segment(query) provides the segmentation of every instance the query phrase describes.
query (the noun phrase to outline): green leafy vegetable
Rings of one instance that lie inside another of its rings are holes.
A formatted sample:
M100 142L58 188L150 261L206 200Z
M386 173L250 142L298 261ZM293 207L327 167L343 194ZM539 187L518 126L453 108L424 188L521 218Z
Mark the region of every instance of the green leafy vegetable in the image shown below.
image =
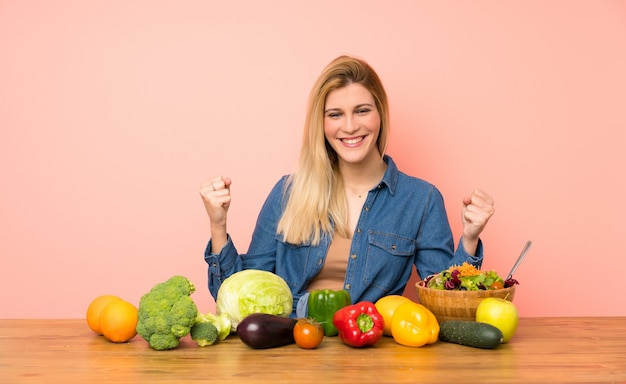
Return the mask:
M436 274L427 277L425 281L426 286L430 288L444 290L467 290L471 291L476 290L500 289L504 287L508 287L519 283L513 279L505 281L494 270L484 271L478 269L472 265L464 262L461 266L453 266L448 269Z
M287 284L281 277L273 273L266 271L249 269L238 272L225 279L218 292L216 302L216 308L218 316L224 314L230 319L232 332L236 331L237 325L247 316L254 313L261 313L287 317L292 313L293 305L293 297Z

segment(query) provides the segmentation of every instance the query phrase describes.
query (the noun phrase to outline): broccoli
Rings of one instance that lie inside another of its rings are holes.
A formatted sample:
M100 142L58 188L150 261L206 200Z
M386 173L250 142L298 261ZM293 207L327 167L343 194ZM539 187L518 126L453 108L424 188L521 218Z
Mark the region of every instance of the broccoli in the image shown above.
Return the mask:
M210 313L202 314L198 313L197 317L193 326L205 323L210 323L216 328L217 332L217 341L221 341L225 339L231 332L231 322L229 318L226 314L214 315ZM192 330L193 333L193 327Z
M194 324L191 329L190 334L192 339L201 347L209 346L214 344L217 340L218 336L218 331L216 327L210 322L205 322L199 321Z
M166 350L176 348L179 344L179 339L189 334L197 316L198 312L196 305L190 296L195 290L193 283L184 276L174 276L166 281L156 285L147 293L141 297L138 308L138 316L137 333L147 341L150 347L156 350Z

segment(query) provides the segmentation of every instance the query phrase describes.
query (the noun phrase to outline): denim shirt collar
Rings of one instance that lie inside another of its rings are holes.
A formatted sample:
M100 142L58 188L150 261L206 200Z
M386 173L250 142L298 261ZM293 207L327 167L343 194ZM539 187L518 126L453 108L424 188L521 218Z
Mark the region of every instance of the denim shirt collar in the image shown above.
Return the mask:
M387 168L383 177L381 183L386 185L391 195L395 195L396 190L398 182L400 172L397 167L391 156L385 154L383 159L387 165Z

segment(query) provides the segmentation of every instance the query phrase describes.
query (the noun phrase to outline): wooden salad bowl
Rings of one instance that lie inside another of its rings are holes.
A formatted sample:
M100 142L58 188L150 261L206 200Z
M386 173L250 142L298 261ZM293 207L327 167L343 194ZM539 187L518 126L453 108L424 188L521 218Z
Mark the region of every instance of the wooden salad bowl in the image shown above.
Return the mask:
M433 312L439 322L450 320L466 320L475 321L476 309L482 300L489 297L495 297L505 299L512 302L515 294L515 285L507 288L492 290L463 291L459 290L441 290L426 287L424 281L420 281L416 283L417 295L420 303Z

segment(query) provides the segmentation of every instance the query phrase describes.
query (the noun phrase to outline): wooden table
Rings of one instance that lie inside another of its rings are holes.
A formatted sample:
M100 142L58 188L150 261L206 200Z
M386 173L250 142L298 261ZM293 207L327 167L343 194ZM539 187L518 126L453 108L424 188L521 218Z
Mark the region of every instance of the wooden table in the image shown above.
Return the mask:
M187 337L182 339L181 347L168 351L153 351L139 335L127 343L114 344L94 334L83 320L0 320L0 383L164 383L201 381L205 382L250 383L418 383L524 383L585 382L626 383L626 317L591 318L522 318L516 335L510 342L492 350L478 349L442 342L419 348L403 347L387 337L373 347L357 349L343 345L337 337L326 338L317 350L305 350L293 345L263 350L249 349L235 335L212 346L200 348Z

